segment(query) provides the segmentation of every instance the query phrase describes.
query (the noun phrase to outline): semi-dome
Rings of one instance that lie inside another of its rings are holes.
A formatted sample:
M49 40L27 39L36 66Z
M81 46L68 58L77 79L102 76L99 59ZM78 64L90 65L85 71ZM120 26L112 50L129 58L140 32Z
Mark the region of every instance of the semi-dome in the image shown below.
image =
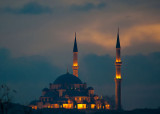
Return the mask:
M67 72L67 73L60 76L54 81L54 84L82 84L82 81L77 77Z

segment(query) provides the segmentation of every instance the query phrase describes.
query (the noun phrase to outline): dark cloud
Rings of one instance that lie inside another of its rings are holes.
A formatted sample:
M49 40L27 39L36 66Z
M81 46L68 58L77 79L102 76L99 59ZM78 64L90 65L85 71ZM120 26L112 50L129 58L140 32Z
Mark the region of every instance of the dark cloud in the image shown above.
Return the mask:
M11 54L10 53L7 49L0 49L0 78L1 76L0 84L6 84L10 86L13 89L17 90L17 93L14 100L17 102L22 102L20 103L28 102L36 98L41 95L41 91L44 87L48 87L49 83L51 83L56 79L59 74L61 74L61 70L50 63L46 58L39 56L22 57L18 58L12 58Z
M123 71L125 78L124 76L124 81L126 85L133 84L143 84L150 85L159 84L160 78L158 75L159 75L160 67L159 68L160 60L160 53L158 52L154 53L152 53L148 55L141 55L141 54L133 56L125 56L124 58Z
M16 14L41 14L48 13L52 13L52 9L50 7L41 5L41 4L35 2L31 2L27 4L26 4L21 8L13 8L7 7L3 9L4 12Z
M106 7L106 3L100 3L96 5L97 4L91 3L86 3L82 5L72 5L70 6L70 10L75 11L89 11L94 9L98 9L98 10Z
M122 65L122 76L124 81L123 84L125 85L142 83L140 84L159 84L160 78L158 75L159 75L160 67L159 68L160 60L160 52L155 52L157 53L152 53L148 55L144 55L140 54L132 56L123 56L122 59L123 64ZM115 66L114 64L115 60L116 59L108 55L102 56L92 55L88 55L82 60L80 61L84 62L82 64L83 67L81 69L87 74L83 74L87 76L88 76L87 82L92 82L92 84L98 84L113 83L112 81L115 75ZM97 77L98 75L98 79Z
M148 55L144 55L140 54L132 56L123 56L122 59L122 79L123 77L122 84L122 103L124 107L124 108L131 109L141 107L141 108L150 107L155 108L160 105L156 100L160 100L160 85L159 83L160 79L159 75L160 67L159 68L160 60L160 52L155 52L157 53L152 53ZM95 88L96 93L100 94L101 95L113 95L114 93L114 84L115 70L115 66L114 61L115 63L115 58L108 55L101 56L93 55L89 55L79 62L81 62L80 70L81 74L80 77L81 77L90 85L94 86ZM138 101L142 102L137 105Z
M47 79L49 81L48 79L50 78L55 79L56 75L61 71L58 68L53 65L45 58L41 56L34 56L26 57L12 58L9 51L5 49L0 49L0 74L2 78L3 76L3 82L8 82L8 81L12 83L23 81L27 81L31 83L34 83L36 79L37 81L35 82L43 82Z
M84 77L83 78L92 85L93 84L102 85L106 83L111 84L114 77L114 68L115 68L114 64L114 60L111 56L107 55L103 56L99 56L92 54L91 55L85 56L84 59L79 62L81 62L82 61L81 66L83 68L79 69L82 70L82 76L86 76Z

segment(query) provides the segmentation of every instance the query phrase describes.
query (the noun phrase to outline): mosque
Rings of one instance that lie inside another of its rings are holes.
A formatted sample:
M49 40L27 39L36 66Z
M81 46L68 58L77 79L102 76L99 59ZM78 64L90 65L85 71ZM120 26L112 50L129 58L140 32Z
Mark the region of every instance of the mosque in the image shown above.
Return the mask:
M87 84L81 81L78 74L79 65L78 64L78 50L76 38L76 32L75 34L75 39L73 49L73 64L72 68L73 70L73 74L72 74L68 72L58 77L54 82L49 84L49 88L45 88L42 90L42 94L39 98L39 100L35 100L30 103L29 106L36 110L36 109L49 108L57 108L76 109L106 109L106 110L110 109L110 104L105 100L100 97L94 93L94 88L92 87L87 87ZM120 69L121 65L120 52L119 33L119 31L117 36L116 55L116 71L115 84L116 82L115 91L116 109L120 109L121 107L121 87L120 89L121 82L121 78Z

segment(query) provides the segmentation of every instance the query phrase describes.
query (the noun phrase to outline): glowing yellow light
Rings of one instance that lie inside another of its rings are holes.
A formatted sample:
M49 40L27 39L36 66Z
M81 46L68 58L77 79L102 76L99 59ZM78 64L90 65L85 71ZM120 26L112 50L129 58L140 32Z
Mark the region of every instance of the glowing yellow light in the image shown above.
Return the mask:
M63 104L63 108L69 109L73 108L73 104Z
M78 63L73 63L73 66L78 66Z
M37 110L37 106L35 106L34 109Z
M49 104L48 108L51 108Z
M68 104L72 103L70 102L72 101L68 100Z
M99 104L97 104L96 107L97 109L101 109L103 107Z
M106 109L110 109L110 105L108 104L106 105L105 106Z
M95 108L95 104L91 104L91 109L94 109Z
M121 79L121 75L116 75L116 79Z
M86 104L77 104L77 109L86 109Z
M116 59L116 62L121 62L121 60L120 59Z

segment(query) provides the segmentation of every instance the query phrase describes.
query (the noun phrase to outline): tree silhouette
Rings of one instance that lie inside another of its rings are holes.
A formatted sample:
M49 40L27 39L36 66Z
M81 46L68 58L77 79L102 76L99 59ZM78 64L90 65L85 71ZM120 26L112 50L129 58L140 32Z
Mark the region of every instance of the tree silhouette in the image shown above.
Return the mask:
M8 105L11 101L13 98L13 93L17 93L16 90L14 90L10 89L7 85L3 84L0 86L0 107L2 114L6 114L5 113L7 114L8 108L9 108Z

